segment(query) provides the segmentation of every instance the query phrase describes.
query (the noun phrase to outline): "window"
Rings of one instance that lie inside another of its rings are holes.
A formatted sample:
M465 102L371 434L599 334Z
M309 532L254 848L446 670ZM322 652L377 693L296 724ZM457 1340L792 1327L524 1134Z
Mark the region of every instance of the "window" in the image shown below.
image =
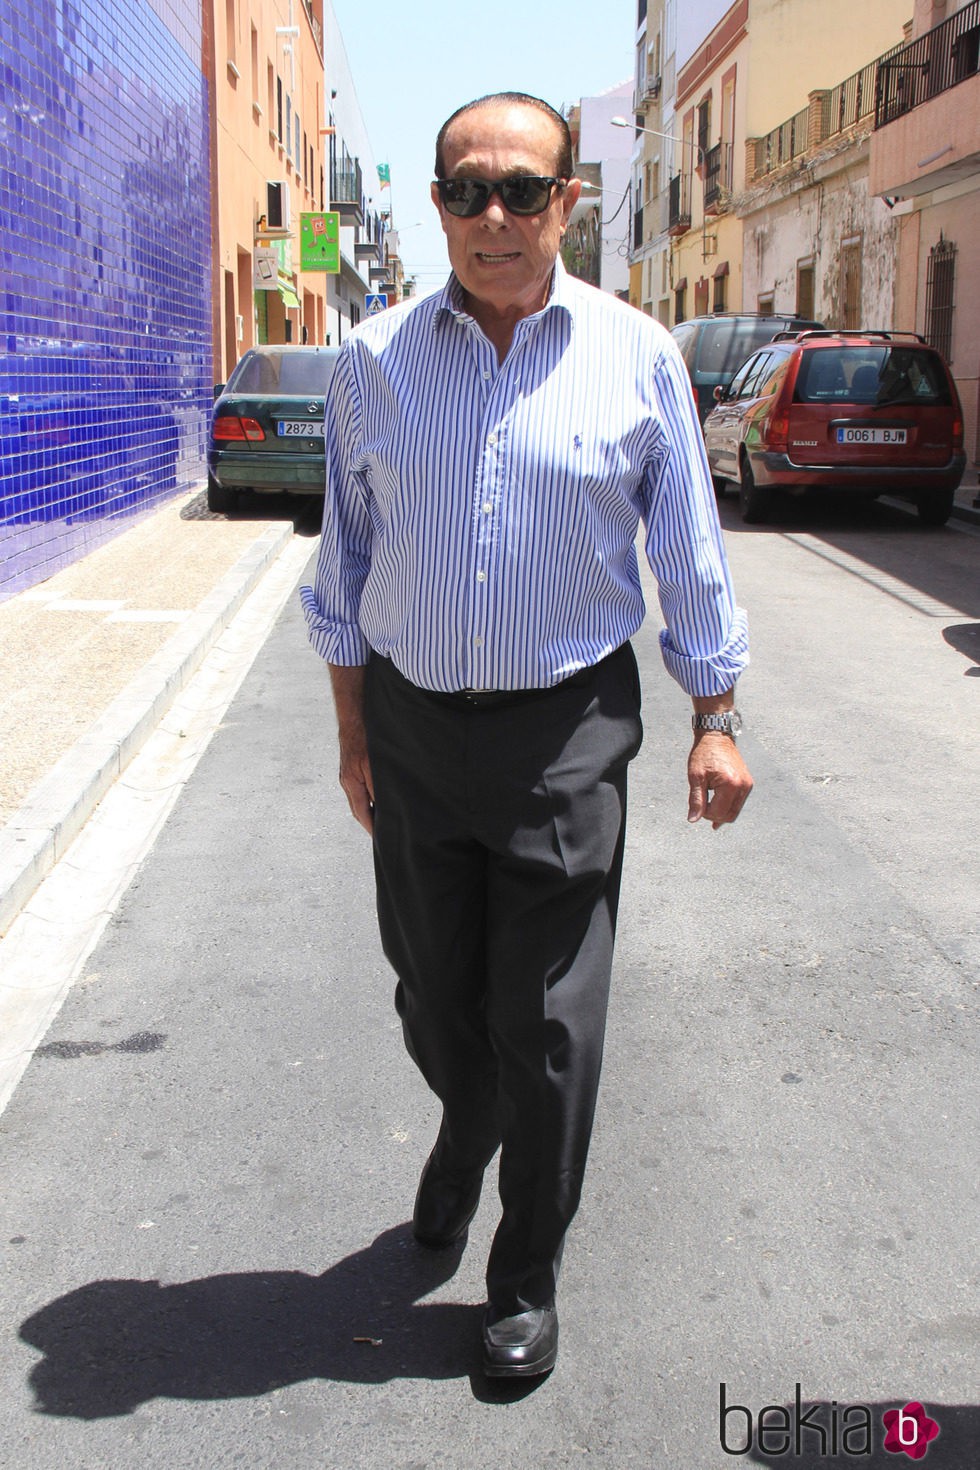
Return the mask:
M703 157L710 147L710 115L711 99L710 94L697 106L697 133L698 163L702 163Z
M841 285L840 295L841 303L841 326L846 330L855 330L861 326L862 245L859 236L842 242L840 271Z
M283 90L282 79L277 74L276 79L276 136L280 143L283 141Z
M226 34L227 60L233 64L236 60L236 42L237 28L235 4L235 0L226 0L225 8L226 20Z
M928 343L941 353L948 363L952 360L952 320L953 316L956 246L945 240L941 232L939 241L930 251L928 261L926 291L926 336Z
M815 262L814 257L797 262L796 315L807 320L814 320L815 292Z
M728 266L726 262L715 271L713 286L713 311L718 313L726 311L726 302L728 271Z
M258 33L254 25L251 25L251 48L250 52L252 97L253 104L257 104L259 100L259 66Z
M757 308L760 315L767 316L773 315L774 309L774 293L771 292L762 294L757 297Z
M674 294L675 324L683 322L686 318L686 279L683 284L679 284L675 289Z

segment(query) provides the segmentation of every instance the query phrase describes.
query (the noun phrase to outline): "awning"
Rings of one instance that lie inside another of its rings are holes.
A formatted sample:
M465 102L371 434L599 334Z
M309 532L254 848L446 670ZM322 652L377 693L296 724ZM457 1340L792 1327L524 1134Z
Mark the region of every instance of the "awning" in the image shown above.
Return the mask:
M676 281L673 288L676 291L685 290L687 287L687 279L686 276Z
M300 309L300 302L298 296L292 286L280 280L278 284L279 292L284 304L287 309Z
M725 261L718 264L713 274L715 280L726 276L729 274L729 262Z

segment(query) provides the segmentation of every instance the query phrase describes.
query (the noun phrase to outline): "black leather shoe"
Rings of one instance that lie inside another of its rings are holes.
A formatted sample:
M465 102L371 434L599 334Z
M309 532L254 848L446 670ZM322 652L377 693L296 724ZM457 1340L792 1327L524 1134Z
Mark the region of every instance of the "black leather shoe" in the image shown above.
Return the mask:
M420 1179L413 1214L413 1234L419 1243L430 1249L443 1249L452 1245L464 1234L478 1207L482 1186L482 1172L475 1175L456 1175L440 1172L433 1152L425 1164Z
M504 1316L491 1306L487 1309L483 1326L483 1372L490 1377L527 1377L545 1374L555 1367L558 1349L558 1317L554 1302L547 1306L533 1309L511 1316Z

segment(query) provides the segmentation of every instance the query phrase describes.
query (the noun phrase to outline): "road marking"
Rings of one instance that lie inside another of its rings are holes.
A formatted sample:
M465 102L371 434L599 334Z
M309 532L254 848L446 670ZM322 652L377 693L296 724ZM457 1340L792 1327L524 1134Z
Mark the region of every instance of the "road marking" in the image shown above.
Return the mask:
M184 621L190 616L190 610L163 609L154 610L123 609L112 613L104 620L108 623L179 623Z
M142 748L103 799L90 820L14 922L0 944L0 1109L1 1114L129 885L139 869L297 583L316 545L306 537L293 537L263 577Z
M940 619L962 619L962 610L929 597L914 587L898 578L872 568L865 562L845 551L832 547L815 537L804 533L783 532L785 538L865 582L928 617Z

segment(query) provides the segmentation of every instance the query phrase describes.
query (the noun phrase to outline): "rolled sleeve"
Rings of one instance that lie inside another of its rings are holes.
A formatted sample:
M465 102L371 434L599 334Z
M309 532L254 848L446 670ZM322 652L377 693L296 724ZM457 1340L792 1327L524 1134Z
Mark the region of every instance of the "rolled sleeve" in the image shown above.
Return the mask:
M747 616L736 604L705 452L688 375L675 344L669 343L654 374L654 397L662 437L651 468L645 517L647 558L658 584L658 595L666 627L660 633L661 650L667 672L692 696L709 697L730 690L749 661Z
M358 621L362 594L370 567L372 535L365 482L353 465L359 418L356 390L349 352L340 355L325 407L324 434L326 477L321 541L313 584L301 587L300 596L312 648L329 663L346 666L366 664L371 649Z

